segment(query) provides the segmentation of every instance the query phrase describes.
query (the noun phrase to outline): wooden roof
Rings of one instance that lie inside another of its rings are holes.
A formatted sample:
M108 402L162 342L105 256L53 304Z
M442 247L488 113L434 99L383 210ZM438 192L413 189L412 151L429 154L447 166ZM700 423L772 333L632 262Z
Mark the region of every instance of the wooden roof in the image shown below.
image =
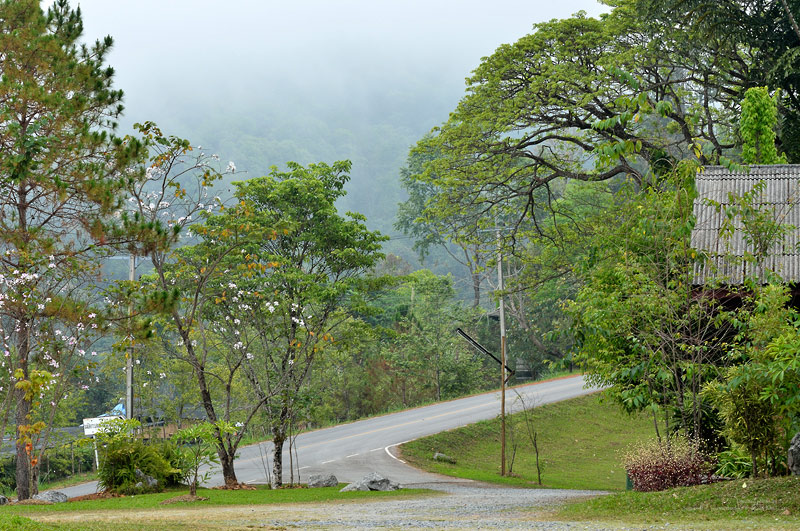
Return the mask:
M777 222L793 227L783 239L772 246L763 267L778 274L785 282L800 282L800 252L798 248L798 230L800 226L800 165L751 165L749 173L734 172L719 166L706 167L696 178L697 197L694 203L696 222L691 241L693 248L707 252L710 258L707 264L695 266L694 285L704 285L712 278L723 283L738 285L747 277L759 278L761 272L756 264L742 260L746 252L753 252L752 247L744 240L741 220L734 220L734 232L731 238L720 237L720 233L725 217L724 206L730 205L730 193L740 196L750 191L760 182L764 181L764 186L756 202L758 206L771 212ZM724 208L718 210L708 200L721 204Z

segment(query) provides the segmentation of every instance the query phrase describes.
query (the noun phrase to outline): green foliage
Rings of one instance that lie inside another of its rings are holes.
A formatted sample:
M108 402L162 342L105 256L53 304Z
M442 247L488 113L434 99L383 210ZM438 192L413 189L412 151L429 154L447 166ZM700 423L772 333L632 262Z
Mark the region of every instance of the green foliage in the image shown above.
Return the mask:
M135 420L115 419L104 423L104 428L96 436L100 461L98 472L98 480L101 487L106 490L124 494L137 494L162 491L166 484L175 482L176 476L180 471L175 469L163 454L162 450L159 446L146 443L134 433L141 425ZM156 480L156 484L150 487L143 476L149 476ZM167 455L174 456L174 452L170 448Z
M732 445L729 449L720 452L716 454L716 466L715 475L727 478L741 479L752 475L752 461L748 452L737 445Z
M740 338L730 357L741 362L727 369L720 380L708 383L703 392L715 405L724 421L724 435L747 451L751 460L750 471L753 476L781 474L785 471L784 455L791 433L792 418L798 414L796 397L798 374L792 367L797 361L791 361L787 367L784 360L796 358L797 330L793 323L796 318L795 312L787 307L789 298L785 287L769 285L755 291L753 309L742 308L737 320L740 325Z
M279 486L282 480L281 457L283 443L294 421L300 392L319 354L333 342L336 326L346 320L348 312L365 313L369 311L367 295L385 283L384 279L366 276L383 256L380 251L384 236L367 229L364 217L356 213L338 214L335 202L345 194L344 188L351 165L348 160L329 164L321 163L304 166L290 162L286 173L273 168L268 176L235 184L238 205L209 220L198 232L205 240L198 252L212 251L220 234L244 232L241 253L222 262L228 267L226 279L214 294L214 304L208 312L227 325L214 328L238 352L248 381L253 387L255 395L265 407L275 442L275 480ZM240 320L249 325L240 327Z
M476 317L475 312L464 309L456 300L451 277L438 277L425 269L411 273L391 295L397 316L392 324L393 328L391 336L384 344L381 354L386 363L386 372L392 383L392 392L404 407L425 401L454 398L485 386L487 375L482 362L464 341L453 332L457 327L469 327Z
M744 0L713 2L702 0L637 0L637 11L647 18L670 28L669 33L687 41L695 54L701 51L713 52L717 64L729 63L733 70L740 70L742 83L733 82L728 86L735 98L741 99L745 88L767 86L772 91L780 91L780 98L776 98L780 112L780 150L787 154L790 162L795 163L800 160L800 145L796 141L800 127L800 98L800 79L796 74L800 65L800 36L797 32L796 22L800 17L800 11L795 1L771 0L755 2Z
M214 424L202 422L180 430L174 434L173 439L181 449L182 457L180 461L182 465L181 470L183 476L189 480L190 492L192 496L196 495L198 485L208 479L211 473L211 465L219 463L216 451L216 440L223 434L235 433L236 428L229 424L221 422ZM202 476L199 471L202 466L209 466L208 470Z
M753 87L746 91L742 107L739 129L743 142L742 153L742 160L747 164L785 164L787 160L785 154L779 155L775 145L777 118L776 104L777 97L770 97L767 87Z
M686 169L665 179L660 186L633 193L625 188L618 196L616 208L605 216L599 215L595 223L602 228L593 239L591 252L579 271L584 283L573 301L567 305L577 342L572 359L586 367L590 380L600 385L612 387L606 392L629 411L649 411L655 418L662 417L666 436L675 428L698 437L708 435L703 403L699 396L701 385L716 374L715 362L725 338L715 326L722 312L715 300L696 297L692 290L693 266L703 259L689 244L694 221L692 205L695 194L693 184L694 165L687 165Z

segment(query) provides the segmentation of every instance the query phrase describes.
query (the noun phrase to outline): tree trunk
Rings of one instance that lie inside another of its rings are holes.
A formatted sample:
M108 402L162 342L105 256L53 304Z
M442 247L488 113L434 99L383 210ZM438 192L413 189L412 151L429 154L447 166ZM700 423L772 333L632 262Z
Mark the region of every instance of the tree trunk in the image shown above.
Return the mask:
M234 456L230 455L223 447L221 450L218 446L218 455L220 459L220 465L222 469L224 481L226 486L234 486L239 484L235 473L234 464Z
M287 434L287 428L289 420L289 410L288 406L284 405L280 408L280 413L277 420L272 427L274 449L273 452L273 476L272 485L274 489L283 485L282 472L282 457L283 447Z
M40 473L41 469L41 461L35 466L31 466L30 475L30 494L31 496L35 495L39 493L38 489Z
M18 500L22 501L31 498L30 486L31 482L30 469L30 457L26 448L26 443L20 439L21 437L19 427L29 424L28 416L30 412L30 402L24 399L24 390L16 389L17 398L16 421L17 426L16 435L16 480Z
M277 488L282 486L282 453L285 440L285 433L281 430L277 429L273 429L273 442L274 446L273 455L273 468L272 487Z
M194 351L188 332L180 327L180 319L178 315L174 313L173 317L174 321L179 324L179 331L185 345L199 384L201 399L204 408L209 422L214 423L218 420L209 388L205 375L205 368L201 363ZM234 467L234 462L235 450L230 456L225 444L225 439L221 431L216 430L216 445L224 480L226 486L238 485Z
M480 308L481 292L481 273L471 272L472 285L473 289L473 301L472 308Z
M32 494L31 489L31 474L30 459L33 449L28 450L20 432L20 427L30 425L31 401L26 399L24 389L15 389L16 401L16 479L18 500L22 501L30 498ZM22 372L22 378L26 381L29 377L29 368L28 364L29 352L29 322L25 320L19 320L19 367Z

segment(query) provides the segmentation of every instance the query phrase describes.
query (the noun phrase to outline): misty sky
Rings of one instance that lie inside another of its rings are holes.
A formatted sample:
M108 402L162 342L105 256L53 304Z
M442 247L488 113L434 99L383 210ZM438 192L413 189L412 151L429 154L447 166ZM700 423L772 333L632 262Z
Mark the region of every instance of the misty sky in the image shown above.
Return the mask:
M159 115L179 108L198 115L210 109L246 109L249 102L271 98L274 105L326 103L357 106L359 101L378 90L390 94L402 86L405 78L422 79L452 95L451 108L463 92L464 79L484 55L490 54L500 43L512 42L530 31L534 22L567 17L581 9L594 16L608 9L594 0L424 0L157 0L79 0L85 23L85 36L92 40L110 33L116 44L108 62L117 70L116 86L126 91L126 123L148 119L160 122ZM176 133L190 136L190 131Z

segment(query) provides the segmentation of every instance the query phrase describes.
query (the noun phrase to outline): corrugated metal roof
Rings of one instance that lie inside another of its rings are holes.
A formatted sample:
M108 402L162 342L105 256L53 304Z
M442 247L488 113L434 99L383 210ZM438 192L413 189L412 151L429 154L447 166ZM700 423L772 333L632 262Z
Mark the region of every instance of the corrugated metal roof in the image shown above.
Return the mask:
M694 248L707 254L709 258L706 264L696 264L694 274L694 283L698 285L705 284L712 279L726 284L741 284L745 277L760 277L759 266L744 260L745 253L753 253L753 249L744 236L741 220L733 219L734 233L728 238L720 234L725 216L724 208L730 205L730 194L740 196L751 191L759 182L764 182L764 187L756 202L758 207L772 212L773 219L779 223L791 227L785 238L773 244L763 264L763 269L777 273L786 282L800 282L800 233L800 165L751 165L749 173L733 172L721 166L708 166L696 178L697 198L694 203L696 222L691 241ZM716 208L712 202L720 204L722 208Z

